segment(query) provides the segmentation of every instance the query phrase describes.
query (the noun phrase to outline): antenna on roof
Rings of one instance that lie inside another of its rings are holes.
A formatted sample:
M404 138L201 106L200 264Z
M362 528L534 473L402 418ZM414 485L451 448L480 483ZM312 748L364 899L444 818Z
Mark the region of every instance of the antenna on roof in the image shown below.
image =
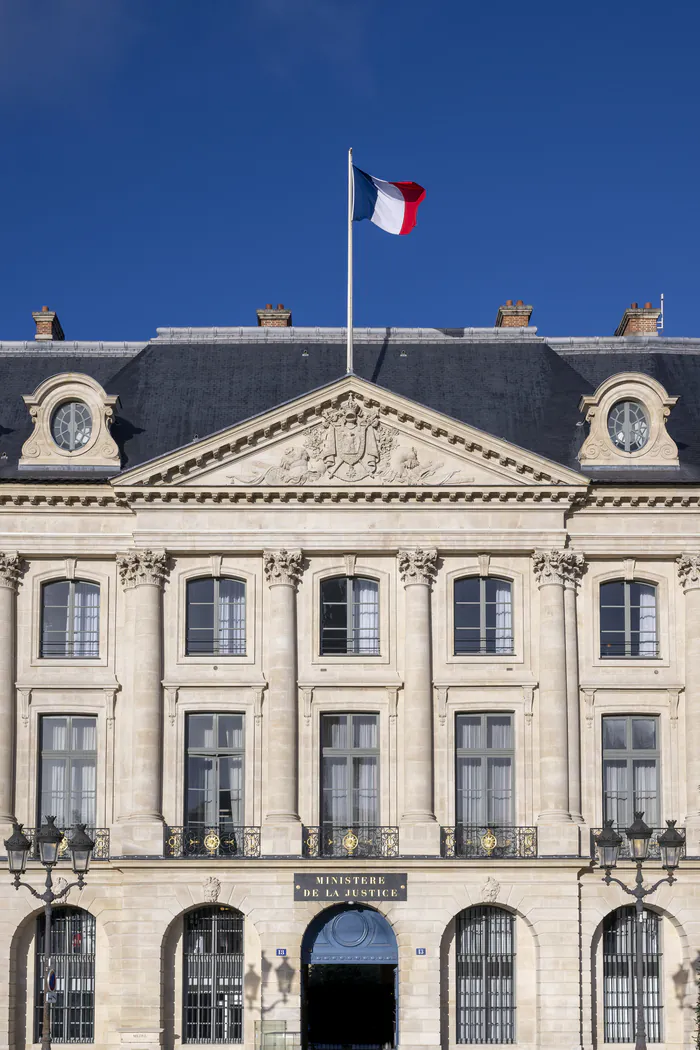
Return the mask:
M657 331L660 332L664 330L664 295L665 294L661 293L660 298L660 314L657 320Z

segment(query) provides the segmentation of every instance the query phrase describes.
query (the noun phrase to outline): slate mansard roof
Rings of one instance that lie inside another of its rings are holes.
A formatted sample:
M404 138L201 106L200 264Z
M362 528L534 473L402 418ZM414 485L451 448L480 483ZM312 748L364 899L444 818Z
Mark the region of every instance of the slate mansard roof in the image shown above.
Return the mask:
M354 373L371 383L577 471L610 482L700 483L700 340L634 336L599 339L550 339L538 337L535 329L359 329L355 331ZM314 391L343 377L346 371L345 329L159 329L157 337L145 343L110 344L57 342L0 343L0 481L32 479L32 472L18 467L22 446L33 430L29 412L22 399L46 379L61 372L87 373L118 399L112 431L127 470ZM593 394L602 381L621 372L641 372L658 380L670 395L680 398L669 416L668 431L679 447L680 468L582 469L576 457L588 431L578 407L581 396ZM41 480L78 479L74 469L40 473Z

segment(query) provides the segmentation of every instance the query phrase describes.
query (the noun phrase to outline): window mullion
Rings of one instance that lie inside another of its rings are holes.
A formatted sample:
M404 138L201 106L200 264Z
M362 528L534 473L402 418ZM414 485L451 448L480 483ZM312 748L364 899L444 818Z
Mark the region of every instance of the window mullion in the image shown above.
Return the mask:
M354 654L353 621L354 579L348 576L346 587L346 644L347 652Z
M629 582L625 580L624 591L624 621L625 643L625 655L632 655L631 620L631 586Z
M486 583L485 578L480 577L480 610L479 614L480 626L480 652L484 654L487 650L486 627Z

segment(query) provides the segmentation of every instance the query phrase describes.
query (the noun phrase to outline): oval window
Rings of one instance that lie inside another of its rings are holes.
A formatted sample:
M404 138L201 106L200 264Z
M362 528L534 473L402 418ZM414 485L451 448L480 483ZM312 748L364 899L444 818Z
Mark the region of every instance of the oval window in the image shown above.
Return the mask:
M647 415L642 405L634 401L622 401L614 405L611 409L608 416L608 434L616 447L626 452L634 452L644 447L649 439L649 423Z
M52 436L58 447L70 451L75 451L86 445L90 438L92 431L92 418L88 406L82 402L76 401L63 403L56 411L53 416L51 426Z

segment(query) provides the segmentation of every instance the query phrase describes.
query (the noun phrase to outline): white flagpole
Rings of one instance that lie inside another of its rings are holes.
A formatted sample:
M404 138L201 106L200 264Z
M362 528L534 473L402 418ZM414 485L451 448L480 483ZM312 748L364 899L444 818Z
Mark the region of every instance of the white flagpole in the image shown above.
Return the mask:
M354 186L352 156L352 147L348 151L348 253L347 276L347 355L346 370L348 374L353 374L353 236Z

